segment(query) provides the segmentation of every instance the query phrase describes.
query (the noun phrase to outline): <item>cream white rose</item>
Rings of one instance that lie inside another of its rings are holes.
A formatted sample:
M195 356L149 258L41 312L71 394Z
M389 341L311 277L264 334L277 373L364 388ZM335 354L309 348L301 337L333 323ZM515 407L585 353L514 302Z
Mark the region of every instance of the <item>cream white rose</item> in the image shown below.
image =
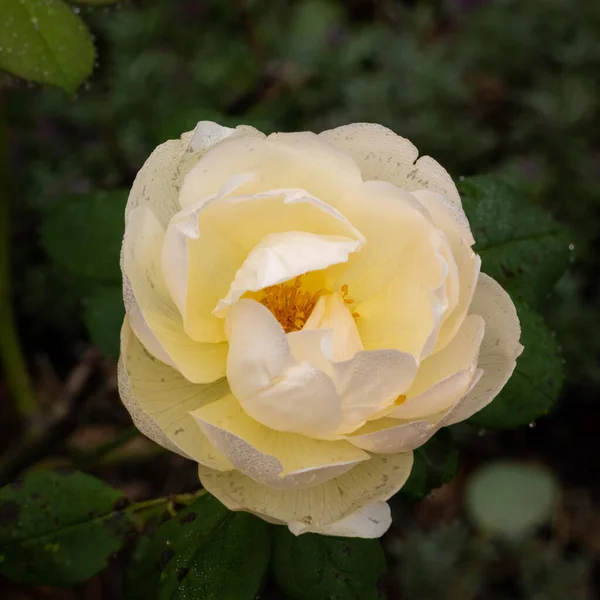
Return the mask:
M376 124L352 124L316 135L308 132L265 135L250 127L228 128L202 121L195 130L157 147L138 174L127 204L122 266L127 314L122 332L119 378L122 398L139 429L161 445L198 462L201 484L231 509L250 511L274 523L286 523L295 534L309 531L332 535L378 537L390 526L390 512L386 501L403 486L412 468L412 451L441 428L465 419L489 403L509 379L521 350L519 324L512 300L494 280L480 272L480 258L471 250L474 241L455 186L446 171L430 157L420 157L411 142Z

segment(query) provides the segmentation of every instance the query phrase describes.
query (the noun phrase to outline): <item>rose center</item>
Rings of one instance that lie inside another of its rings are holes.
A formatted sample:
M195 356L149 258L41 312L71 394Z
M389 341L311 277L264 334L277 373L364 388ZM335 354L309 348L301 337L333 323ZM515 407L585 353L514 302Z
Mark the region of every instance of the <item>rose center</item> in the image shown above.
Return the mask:
M282 326L286 333L300 330L307 321L319 298L325 291L310 292L302 289L302 275L283 283L267 287L262 290L263 296L260 302L270 310Z

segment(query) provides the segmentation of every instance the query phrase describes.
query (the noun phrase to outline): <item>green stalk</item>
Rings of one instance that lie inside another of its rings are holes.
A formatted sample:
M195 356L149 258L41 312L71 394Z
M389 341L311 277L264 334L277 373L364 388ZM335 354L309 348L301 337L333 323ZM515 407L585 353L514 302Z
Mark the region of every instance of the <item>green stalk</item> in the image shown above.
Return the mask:
M17 334L11 302L10 281L10 261L9 257L10 239L10 229L9 225L10 209L11 173L9 150L9 130L6 110L0 92L0 360L9 391L14 400L16 409L21 416L27 418L31 416L36 410L36 402L26 365Z

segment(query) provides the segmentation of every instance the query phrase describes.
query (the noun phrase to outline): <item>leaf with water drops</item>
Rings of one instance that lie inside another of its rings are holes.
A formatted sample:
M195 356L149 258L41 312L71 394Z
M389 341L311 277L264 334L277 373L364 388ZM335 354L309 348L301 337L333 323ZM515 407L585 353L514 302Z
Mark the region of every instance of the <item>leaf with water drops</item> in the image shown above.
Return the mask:
M482 271L493 277L506 289L521 296L533 306L542 306L548 294L566 269L569 259L569 238L565 229L541 208L537 206L517 189L497 177L485 175L466 178L458 182L464 208L469 220L476 242L474 249L482 258Z
M260 519L247 513L231 512L213 497L205 494L161 526L149 540L145 537L141 537L127 573L125 593L126 600L147 600L151 598L159 600L254 600L268 568L271 553L269 525Z
M291 600L377 600L385 597L379 585L380 581L386 570L385 556L379 540L331 537L308 533L297 537L292 534L284 527L277 527L274 531L274 546L273 569L274 577L280 587Z
M91 74L94 66L95 52L92 39L84 23L69 6L60 0L0 0L0 69L34 82L53 85L61 88L70 93L74 93L82 82Z
M38 471L30 474L22 481L0 488L0 573L11 580L24 584L49 585L73 585L83 582L104 569L112 555L120 550L132 530L132 524L124 509L127 503L122 493L99 480L80 472L59 473L48 471Z
M521 325L521 342L525 348L517 361L516 368L512 376L500 393L490 404L469 419L469 423L482 428L514 428L526 425L549 412L557 399L564 380L564 366L560 347L553 333L544 322L543 318L524 301L513 297Z

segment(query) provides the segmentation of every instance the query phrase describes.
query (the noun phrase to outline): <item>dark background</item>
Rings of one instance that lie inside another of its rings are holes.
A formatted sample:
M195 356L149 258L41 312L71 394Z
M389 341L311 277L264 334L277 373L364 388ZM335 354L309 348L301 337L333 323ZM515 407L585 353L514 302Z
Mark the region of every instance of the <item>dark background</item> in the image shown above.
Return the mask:
M11 230L12 290L19 332L39 401L60 425L34 454L46 467L74 463L121 487L132 500L193 489L197 484L193 467L129 432L130 420L117 399L114 355L118 346L118 317L97 326L93 344L88 333L91 312L86 283L74 278L48 256L40 235L43 222L59 203L70 196L127 187L153 147L192 128L198 120L214 120L226 125L251 124L265 131L320 130L355 121L376 121L411 139L422 153L432 155L455 176L495 172L513 181L526 200L540 204L570 230L573 263L542 311L563 347L567 378L560 400L549 415L518 431L460 430L461 464L458 478L410 510L401 506L393 529L384 540L391 565L388 586L390 599L576 600L597 597L600 580L599 442L600 336L598 326L600 219L600 2L593 0L220 0L126 0L108 8L81 8L80 14L94 34L98 57L95 73L75 97L6 79L5 101L9 115L13 187ZM561 500L550 523L512 547L485 537L464 517L463 491L473 467L502 457L546 465L560 481ZM117 560L108 572L76 590L20 590L7 584L2 598L119 598L119 564ZM10 450L26 439L0 378L0 447ZM93 455L117 434L130 440L118 453ZM266 590L262 598L277 598L276 592Z

